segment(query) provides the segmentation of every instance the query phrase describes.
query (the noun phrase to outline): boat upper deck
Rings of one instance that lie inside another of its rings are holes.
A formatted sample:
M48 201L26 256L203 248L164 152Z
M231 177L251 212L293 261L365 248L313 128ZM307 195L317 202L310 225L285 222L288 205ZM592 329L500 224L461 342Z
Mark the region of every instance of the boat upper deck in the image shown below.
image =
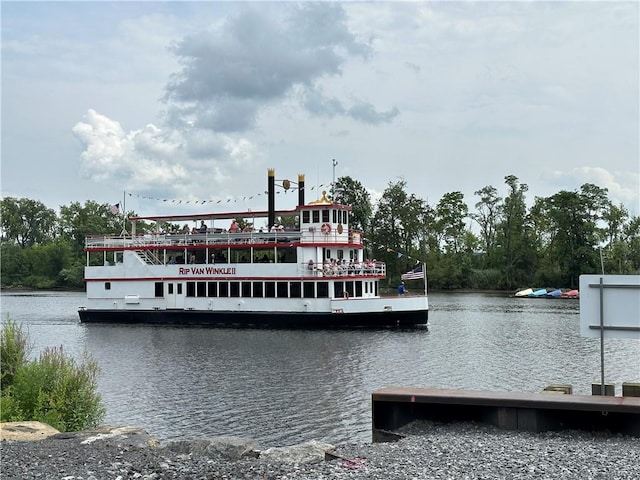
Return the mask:
M192 233L157 233L137 235L97 235L87 236L85 240L85 250L90 251L171 248L194 247L218 247L235 246L239 247L251 245L269 246L306 244L313 246L332 244L347 245L353 248L361 248L363 244L362 235L358 232L339 233L335 231L327 234L320 231L310 231L302 232L295 229L290 230L267 232L222 232Z

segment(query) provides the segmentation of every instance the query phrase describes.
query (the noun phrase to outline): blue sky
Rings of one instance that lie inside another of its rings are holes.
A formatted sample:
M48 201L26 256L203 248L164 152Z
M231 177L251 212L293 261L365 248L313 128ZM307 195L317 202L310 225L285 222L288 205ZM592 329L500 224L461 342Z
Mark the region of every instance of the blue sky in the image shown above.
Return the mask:
M405 179L408 191L434 204L447 192L462 191L470 208L479 200L473 192L491 184L506 196L505 176L514 175L529 186L528 201L591 183L608 188L611 200L640 215L639 84L639 4L635 2L347 2L343 3L279 2L2 2L2 195L37 199L53 209L77 201L119 202L127 191L126 205L141 214L218 211L233 202L233 209L265 209L266 169L275 167L277 178L295 179L304 172L308 186L331 183L334 157L338 162L335 176L350 175L376 195L390 182ZM291 209L297 196L291 195L277 206Z

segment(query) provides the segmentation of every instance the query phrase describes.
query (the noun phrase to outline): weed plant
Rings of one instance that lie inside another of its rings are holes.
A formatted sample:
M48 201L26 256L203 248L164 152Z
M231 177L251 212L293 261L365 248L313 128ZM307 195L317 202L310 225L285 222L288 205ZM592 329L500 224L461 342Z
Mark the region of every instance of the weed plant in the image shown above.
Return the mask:
M61 431L77 431L97 426L103 419L106 413L97 390L97 380L99 369L97 362L85 354L79 362L64 352L62 347L44 349L36 360L27 361L31 346L23 328L8 318L2 326L0 353L1 357L0 366L2 382L2 390L0 402L0 421L21 421L34 420L46 423Z

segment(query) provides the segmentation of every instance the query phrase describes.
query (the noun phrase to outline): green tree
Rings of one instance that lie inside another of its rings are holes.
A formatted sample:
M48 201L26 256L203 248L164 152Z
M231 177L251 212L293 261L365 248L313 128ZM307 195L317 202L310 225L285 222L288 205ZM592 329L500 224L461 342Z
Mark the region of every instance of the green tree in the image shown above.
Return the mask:
M372 205L370 195L360 182L351 178L350 176L342 176L336 181L335 198L336 203L353 206L350 215L350 224L351 228L368 233L373 208Z
M21 286L24 278L29 275L28 264L25 254L25 250L16 244L7 242L1 242L0 247L0 257L1 261L0 278L2 286Z
M89 235L96 235L103 234L116 235L122 231L122 218L120 214L115 214L110 211L108 204L101 204L94 201L86 201L83 207L79 202L74 202L68 205L61 206L60 211L60 233L62 237L70 243L74 255L79 256L83 254L85 238ZM144 233L140 231L136 233Z
M640 274L640 216L633 216L625 225L623 228L623 237L627 248L626 257L627 268L626 269L626 273L633 274Z
M548 245L545 251L546 260L545 265L556 265L560 275L559 281L565 286L576 288L578 284L579 275L583 273L593 273L599 271L599 260L598 246L605 237L605 230L599 227L598 223L602 218L608 207L607 190L591 184L584 184L578 192L561 191L547 198L537 198L533 209L537 216L541 216L547 219L548 225Z
M477 213L471 213L470 217L477 222L480 228L481 247L484 252L484 267L494 267L497 265L496 258L498 224L504 208L501 197L499 196L496 188L492 186L486 186L473 193L481 198L475 205Z
M38 244L42 244L52 240L55 232L56 222L56 215L54 210L48 208L39 201L23 198L4 197L0 202L0 223L2 230L2 241L16 244L23 248Z
M521 184L516 176L508 175L504 179L510 190L504 201L502 216L497 229L497 243L499 251L498 255L503 266L504 273L503 288L512 289L529 282L535 269L536 261L536 241L533 236L527 213L526 200L527 184Z
M615 274L621 274L630 273L632 269L629 263L629 244L628 239L624 238L624 229L625 225L628 220L628 213L623 205L617 206L611 203L603 210L602 219L605 224L604 228L605 242L602 253L603 257L602 261L605 273Z
M414 265L419 253L418 241L421 236L427 208L425 202L414 195L406 193L406 183L403 179L393 183L389 183L378 203L372 224L375 226L370 235L376 259L385 261L387 265L387 279L389 284L398 280L401 274Z
M468 216L468 207L464 201L464 196L460 191L445 193L435 207L435 220L433 227L438 236L440 253L436 260L435 264L430 270L433 274L433 280L430 274L430 284L446 289L466 288L472 271L474 250L477 246L477 239L466 227L466 220Z

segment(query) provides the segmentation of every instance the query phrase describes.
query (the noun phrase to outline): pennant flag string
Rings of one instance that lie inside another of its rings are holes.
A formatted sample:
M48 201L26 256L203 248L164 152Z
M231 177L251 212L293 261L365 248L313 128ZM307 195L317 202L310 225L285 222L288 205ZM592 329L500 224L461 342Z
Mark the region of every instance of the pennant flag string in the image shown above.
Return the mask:
M268 195L267 191L262 192L251 195L246 195L234 197L229 197L225 199L212 199L206 200L198 199L194 200L174 199L161 198L130 192L125 192L129 197L133 197L145 200L159 201L164 202L169 202L173 204L193 204L197 205L199 204L203 205L208 204L219 204L224 201L227 203L235 203L254 199L254 197L258 197L264 195ZM330 187L332 184L320 184L318 185L306 186L302 188L312 191L317 188ZM299 190L301 188L296 187L281 191L275 191L276 196L282 193L286 194L295 190Z

